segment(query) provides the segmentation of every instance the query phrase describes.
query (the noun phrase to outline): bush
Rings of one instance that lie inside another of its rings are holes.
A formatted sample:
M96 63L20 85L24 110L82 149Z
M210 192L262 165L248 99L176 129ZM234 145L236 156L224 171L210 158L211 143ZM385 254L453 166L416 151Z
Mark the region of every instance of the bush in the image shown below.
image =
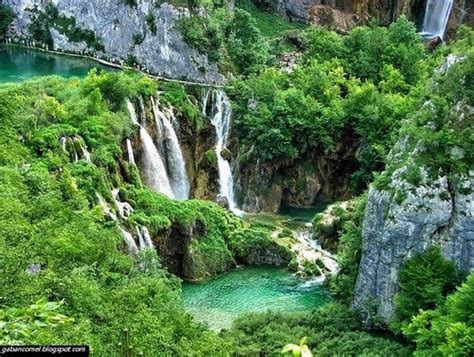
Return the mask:
M458 288L454 293L448 296L445 303L434 310L422 310L416 315L412 317L408 325L402 329L403 333L417 344L417 350L416 355L421 355L469 356L474 354L474 274L471 274L465 283Z
M410 354L410 348L387 338L374 336L362 330L360 325L354 313L345 306L336 303L326 305L309 313L286 313L274 312L245 314L237 319L230 330L221 332L222 337L232 342L236 355L259 355L268 356L279 355L282 349L286 344L293 343L307 336L307 343L312 352L322 356L349 355L378 355L382 353L391 356L406 356Z
M417 315L420 309L426 310L433 309L442 304L446 296L455 289L456 285L460 282L460 275L454 263L444 259L438 247L431 247L423 253L418 254L406 262L399 272L398 279L400 290L395 299L396 312L398 320L403 324L408 323L412 316Z

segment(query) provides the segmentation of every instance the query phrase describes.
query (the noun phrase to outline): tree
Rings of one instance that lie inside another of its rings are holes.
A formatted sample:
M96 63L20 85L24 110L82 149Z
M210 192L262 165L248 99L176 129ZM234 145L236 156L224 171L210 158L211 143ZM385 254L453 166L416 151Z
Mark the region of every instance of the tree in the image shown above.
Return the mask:
M6 32L14 17L14 15L13 11L8 5L0 4L0 40L3 40L5 36Z

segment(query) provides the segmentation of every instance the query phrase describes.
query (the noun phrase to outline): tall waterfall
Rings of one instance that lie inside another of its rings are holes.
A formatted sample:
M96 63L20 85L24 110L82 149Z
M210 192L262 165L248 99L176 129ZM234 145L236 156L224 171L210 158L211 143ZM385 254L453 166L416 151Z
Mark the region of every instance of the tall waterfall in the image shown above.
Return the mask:
M216 147L215 147L218 164L220 191L220 195L226 197L228 201L230 210L237 214L243 213L236 207L232 173L229 162L222 157L222 151L224 150L230 128L231 116L231 105L227 96L223 90L216 90L213 94L214 106L213 111L213 115L211 118L211 123L215 128L217 139ZM206 93L203 102L203 113L206 112L208 92Z
M167 164L170 183L175 198L181 200L189 199L190 186L187 175L185 163L178 137L172 124L169 118L174 118L174 114L172 108L167 109L167 115L159 108L159 104L152 98L153 109L158 132L163 136L163 145Z
M443 40L446 29L453 3L453 0L428 0L425 10L425 13L422 31L422 35L428 36L433 38L438 36Z
M147 185L148 186L155 191L166 195L171 198L174 198L174 196L162 158L151 137L144 126L145 122L142 120L143 125L140 125L140 135L145 158L144 159L144 180ZM130 113L131 119L135 124L138 124L137 116L133 105L127 101L127 106Z
M163 161L151 137L145 128L141 126L140 133L145 157L144 164L144 180L147 185L148 186L155 191L166 195L171 198L174 198L174 196Z

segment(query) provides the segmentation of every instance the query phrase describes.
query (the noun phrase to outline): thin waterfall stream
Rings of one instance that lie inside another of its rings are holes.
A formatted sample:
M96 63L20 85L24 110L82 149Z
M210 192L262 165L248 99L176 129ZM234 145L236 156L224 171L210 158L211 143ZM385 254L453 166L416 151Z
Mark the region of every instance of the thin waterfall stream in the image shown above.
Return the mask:
M226 142L228 138L231 122L232 111L230 102L227 96L223 90L216 90L212 92L213 108L212 116L210 118L211 122L215 129L217 140L215 148L218 163L219 181L219 194L227 199L230 210L238 215L242 215L244 211L238 210L235 200L234 184L233 177L229 161L225 159L222 155L223 150L226 150ZM206 92L203 99L203 113L206 113L207 103L210 93Z
M453 4L453 0L428 0L426 5L422 31L423 36L432 38L437 37L444 39L445 34L447 25Z

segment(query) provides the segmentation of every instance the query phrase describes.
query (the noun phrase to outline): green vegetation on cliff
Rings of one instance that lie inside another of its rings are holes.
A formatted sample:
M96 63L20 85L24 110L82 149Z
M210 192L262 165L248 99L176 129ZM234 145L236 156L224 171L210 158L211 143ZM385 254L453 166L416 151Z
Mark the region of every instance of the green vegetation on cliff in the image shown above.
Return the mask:
M321 28L312 28L304 32L305 50L296 63L296 67L289 73L273 68L268 68L247 78L236 81L230 93L235 102L235 132L239 139L241 157L253 161L274 162L284 160L296 161L320 154L331 155L342 142L352 143L360 148L356 157L358 166L352 176L352 190L356 193L362 192L373 178L372 173L383 169L385 158L395 141L402 121L414 108L418 94L420 81L424 80L432 69L427 52L413 25L403 17L388 27L358 27L345 37Z
M106 355L118 349L123 337L123 329L128 329L130 343L137 353L144 348L152 355L189 355L195 353L205 355L226 355L228 345L213 333L194 323L186 313L180 299L180 282L162 268L154 251L145 251L135 260L123 253L124 244L116 222L107 220L97 202L96 193L100 193L107 201L112 202L110 191L113 187L124 187L122 195L135 201L137 210L133 218L136 222L146 223L155 230L162 229L174 221L186 224L199 218L206 224L207 234L200 244L207 245L202 254L220 242L232 226L227 214L214 204L196 201L174 203L140 186L140 179L126 183L123 175L125 164L122 158L121 141L132 134L134 130L124 107L124 99L150 95L156 92L156 84L142 77L119 73L92 73L84 80L50 77L15 85L0 86L0 125L2 133L0 140L0 252L2 263L0 268L1 324L9 327L1 331L0 340L6 343L15 340L33 344L90 344L95 354ZM91 162L80 156L77 161L60 144L61 137L78 138L79 147L86 145L91 155ZM50 310L52 323L35 322L35 313L47 318ZM213 251L211 259L218 261ZM15 321L25 321L20 327ZM153 210L159 205L159 214Z

